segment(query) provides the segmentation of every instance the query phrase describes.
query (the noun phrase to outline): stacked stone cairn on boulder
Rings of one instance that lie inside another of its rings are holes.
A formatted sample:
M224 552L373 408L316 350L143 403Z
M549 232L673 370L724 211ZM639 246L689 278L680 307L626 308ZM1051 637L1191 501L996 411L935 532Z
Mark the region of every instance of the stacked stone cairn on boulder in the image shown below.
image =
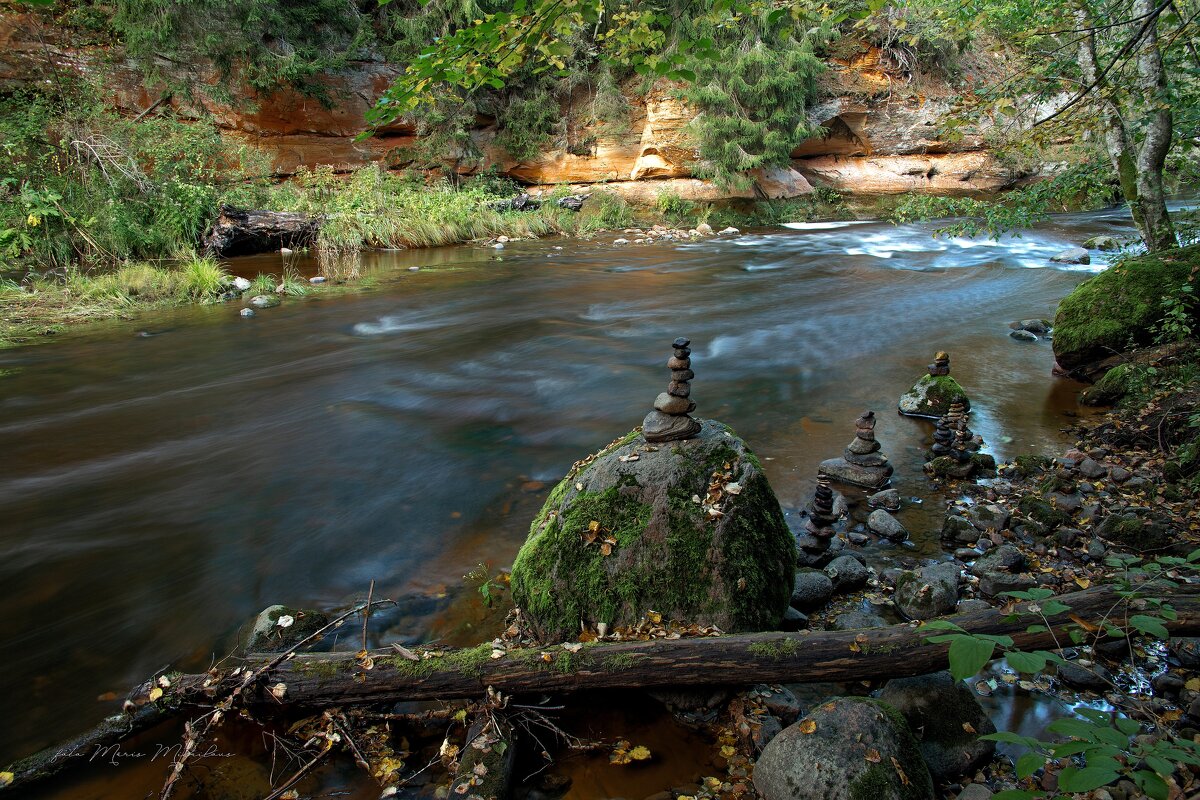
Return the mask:
M667 624L680 623L714 626L726 632L780 630L789 608L797 562L796 541L758 459L736 432L718 421L688 417L691 373L687 338L673 342L672 381L641 428L632 431L575 464L549 494L512 566L511 587L523 627L543 644L575 639L583 630L602 637L639 624L653 613Z
M835 532L832 526L837 518L834 511L834 496L827 477L818 477L814 497L808 508L808 518L805 524L805 528L808 533L820 540L827 541L835 536Z
M880 452L881 444L875 440L874 429L877 420L873 411L866 411L855 420L856 436L846 448L842 457L825 460L819 464L818 473L832 480L878 491L888 484L894 471L886 456Z
M971 430L968 424L969 414L964 403L954 402L946 413L938 419L933 437L934 441L928 454L929 460L925 465L926 472L936 477L969 478L995 469L995 462L992 456L980 452L984 440Z
M952 403L959 402L969 411L970 402L961 386L950 374L950 358L948 353L940 351L935 354L934 361L928 367L928 374L922 377L899 399L898 410L905 415L932 418L939 417L947 413Z
M687 439L696 435L701 429L701 424L688 415L697 406L690 398L690 381L695 376L691 368L689 339L680 337L673 341L673 355L666 364L671 371L671 379L667 391L659 394L654 403L654 409L644 419L642 427L645 439L649 442L662 442Z

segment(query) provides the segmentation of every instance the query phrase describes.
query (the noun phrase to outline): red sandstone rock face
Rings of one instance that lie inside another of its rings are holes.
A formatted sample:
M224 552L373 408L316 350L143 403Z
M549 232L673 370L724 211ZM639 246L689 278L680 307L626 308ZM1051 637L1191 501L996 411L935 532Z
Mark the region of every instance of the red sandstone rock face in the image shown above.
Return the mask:
M675 87L663 81L643 97L630 96L630 121L625 131L614 135L584 126L569 131L570 142L557 142L535 160L518 162L494 143L496 128L484 119L473 136L484 156L479 162L452 165L465 175L493 167L524 184L536 185L603 183L632 201L653 203L660 191L669 188L685 199L708 200L736 197L788 198L811 192L816 184L862 195L921 191L941 194L995 191L1013 185L1015 178L982 149L982 135L974 132L951 144L937 138L938 122L950 109L946 100L896 92L898 80L871 50L853 62L834 62L824 90L831 97L812 109L809 117L827 133L805 142L794 150L792 169L772 169L756 174L755 188L728 192L691 176L697 155L685 129L695 113L673 95ZM267 153L278 175L327 164L341 171L376 162L395 169L409 165L416 128L403 122L381 129L373 139L354 141L365 126L365 114L401 69L388 63L362 62L324 79L330 105L287 89L260 96L246 88L229 101L219 99L220 92L197 91L197 108L177 97L168 101L179 115L195 118L206 112L227 133ZM0 15L0 90L31 86L46 80L57 69L100 78L114 107L131 116L141 112L163 97L160 87L147 87L137 66L98 48L68 48L52 28L37 30L34 16L8 13ZM216 86L220 76L208 65L193 65L189 77L197 86ZM569 119L586 119L590 97L579 95L563 111Z

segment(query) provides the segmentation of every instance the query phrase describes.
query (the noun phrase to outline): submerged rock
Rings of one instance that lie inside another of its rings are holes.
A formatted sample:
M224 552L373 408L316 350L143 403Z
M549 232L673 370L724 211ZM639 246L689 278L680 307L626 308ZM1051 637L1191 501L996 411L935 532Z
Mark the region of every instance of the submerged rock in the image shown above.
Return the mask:
M260 309L272 308L280 305L281 301L279 297L274 295L256 295L249 300L249 304L255 308Z
M1087 250L1081 247L1071 247L1061 251L1049 259L1052 263L1085 265L1090 263L1090 256Z
M544 642L576 637L583 626L605 623L611 628L637 623L649 610L661 613L665 618L714 625L728 632L777 629L791 598L796 557L794 540L760 464L746 444L725 425L700 419L701 429L693 438L653 446L636 430L580 464L557 485L532 523L529 537L515 559L512 572L513 597L533 631Z
M246 643L246 651L268 653L286 651L302 641L329 623L328 616L315 610L297 609L281 605L273 605L263 610L256 619Z
M949 672L945 671L921 676L890 680L880 693L880 700L891 705L903 715L918 741L918 745L933 778L937 783L948 783L977 769L991 759L995 751L995 742L979 740L979 735L994 733L996 728L970 689L953 679Z
M880 508L872 511L867 520L867 525L870 530L880 536L893 541L903 541L908 538L908 532L900 522L885 509Z
M755 766L753 779L756 788L764 800L924 800L933 797L933 784L915 739L902 715L886 703L866 698L842 697L823 704L799 722L783 730L767 744Z

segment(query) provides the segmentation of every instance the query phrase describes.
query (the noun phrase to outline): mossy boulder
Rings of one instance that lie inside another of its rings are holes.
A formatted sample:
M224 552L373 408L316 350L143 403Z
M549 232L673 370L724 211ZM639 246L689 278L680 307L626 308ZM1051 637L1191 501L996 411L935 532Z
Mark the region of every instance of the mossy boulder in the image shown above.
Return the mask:
M940 783L948 783L979 768L990 760L995 752L995 742L980 740L979 735L995 733L996 729L972 691L952 678L948 671L888 681L880 694L880 699L898 710L916 734L921 752L933 778Z
M260 652L265 653L286 651L312 635L329 623L329 617L318 611L307 609L298 609L282 605L273 605L260 612L247 639L245 648L247 652Z
M948 412L952 403L961 402L966 410L970 410L970 401L960 384L951 375L925 375L909 390L900 397L898 405L900 413L911 416L938 418Z
M1074 370L1137 346L1149 345L1153 339L1153 325L1163 317L1163 299L1185 284L1192 270L1200 266L1200 245L1127 259L1082 283L1060 303L1055 320L1053 348L1058 365L1067 370Z
M714 625L728 632L773 629L780 623L792 595L796 558L794 538L756 456L727 426L703 419L700 433L691 439L650 446L637 430L581 463L557 485L532 523L529 536L512 567L512 596L535 634L544 642L575 638L583 627L605 622L610 628L635 624L648 612L657 611L666 619Z
M916 740L903 716L887 703L860 697L841 697L823 704L799 722L785 729L768 743L755 765L753 777L755 787L763 800L930 800L934 797L931 777Z

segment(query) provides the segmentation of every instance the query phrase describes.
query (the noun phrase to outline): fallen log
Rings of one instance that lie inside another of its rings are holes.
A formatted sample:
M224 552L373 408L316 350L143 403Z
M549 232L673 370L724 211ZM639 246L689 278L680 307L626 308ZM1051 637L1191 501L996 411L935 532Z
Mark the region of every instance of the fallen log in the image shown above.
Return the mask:
M731 635L715 637L588 644L573 652L559 645L506 651L495 658L490 643L469 650L417 650L418 661L385 649L370 653L370 669L354 654L301 654L265 672L258 685L245 689L245 701L253 705L333 706L416 700L479 697L490 688L505 694L565 693L583 690L767 683L839 682L913 676L946 668L948 645L927 643L926 638L936 631L924 631L912 623L865 630ZM947 617L968 632L1011 636L1020 649L1054 649L1069 641L1068 628L1078 625L1072 618L1096 621L1110 618L1123 601L1112 587L1097 587L1059 597L1071 610L1047 618L1045 631L1029 633L1026 629L1034 620L993 609ZM1174 635L1200 634L1200 585L1186 585L1159 593L1175 607L1177 619L1164 623ZM206 704L225 693L230 679L215 682L203 675L176 678L170 700L182 704Z
M203 241L205 249L215 255L226 257L276 251L283 247L293 248L309 246L315 242L322 222L321 218L298 212L281 212L262 210L240 209L222 203L217 219Z
M592 643L573 651L561 645L505 651L494 659L492 644L462 650L426 648L402 654L390 649L371 651L366 658L350 653L300 654L283 661L280 655L251 655L237 674L177 676L163 697L151 704L146 696L154 684L146 684L131 696L142 705L134 717L154 723L191 709L209 708L236 693L261 716L272 709L313 708L436 699L481 698L491 689L505 694L566 693L582 690L851 681L908 677L947 668L949 645L928 643L925 638L944 631L924 630L914 623L862 630L783 633L779 632L682 639ZM1047 630L1029 632L1028 604L944 617L969 633L1012 636L1015 648L1053 650L1070 643L1069 630L1082 622L1095 625L1124 616L1123 600L1112 587L1102 586L1057 597L1069 610L1038 620ZM1173 635L1200 635L1200 585L1184 585L1153 593L1170 603L1178 617L1163 623ZM79 751L69 745L51 748L6 769L18 776L12 785L29 784L58 771L68 760L54 755ZM113 718L73 742L115 744L147 726L133 722L127 732ZM246 674L260 670L257 680L247 685Z

